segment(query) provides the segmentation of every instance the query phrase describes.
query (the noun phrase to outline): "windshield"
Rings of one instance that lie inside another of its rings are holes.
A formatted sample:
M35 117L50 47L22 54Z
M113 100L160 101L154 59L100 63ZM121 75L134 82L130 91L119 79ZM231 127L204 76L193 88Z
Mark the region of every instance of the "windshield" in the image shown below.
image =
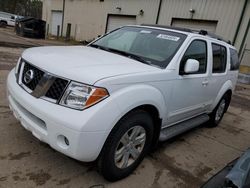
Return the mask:
M163 68L167 66L177 51L185 39L186 35L179 33L170 31L155 29L146 28L138 27L133 27L127 26L110 33L94 42L90 46L98 48L104 50L120 54L137 60L144 63L157 66Z

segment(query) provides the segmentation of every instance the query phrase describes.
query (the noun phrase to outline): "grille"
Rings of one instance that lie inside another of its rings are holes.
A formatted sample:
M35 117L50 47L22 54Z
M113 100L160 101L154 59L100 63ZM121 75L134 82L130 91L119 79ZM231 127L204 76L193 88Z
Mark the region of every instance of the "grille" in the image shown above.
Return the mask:
M56 79L52 85L47 92L45 96L49 98L56 99L54 100L59 100L63 94L64 91L68 83L68 81L60 78L56 78Z
M23 61L24 65L23 70L24 71L20 72L21 76L21 84L25 86L32 91L34 91L39 83L39 81L43 78L44 74L48 74L47 73L26 62ZM54 76L55 80L54 81L48 90L44 90L44 92L46 92L45 96L46 98L55 100L57 102L59 101L63 94L65 89L66 88L69 81L61 78L55 77ZM34 72L34 77L30 83L26 83L24 79L24 77L27 71L30 71L28 70L33 70ZM41 95L40 97L42 97ZM25 87L24 88L25 90ZM31 94L32 96L32 93Z
M23 69L22 78L22 83L31 90L33 91L36 87L39 82L43 76L44 74L44 72L31 65L27 63L26 62ZM26 83L24 80L25 73L29 70L33 70L34 72L34 76L33 80L29 83Z

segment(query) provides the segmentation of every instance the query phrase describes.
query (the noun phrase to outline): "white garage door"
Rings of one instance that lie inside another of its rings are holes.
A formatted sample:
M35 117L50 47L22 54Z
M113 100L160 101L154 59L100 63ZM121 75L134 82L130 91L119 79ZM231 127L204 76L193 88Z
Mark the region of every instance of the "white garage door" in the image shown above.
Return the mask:
M51 30L51 34L53 35L57 35L57 28L58 24L60 26L60 30L61 30L62 18L62 11L52 11L52 15Z
M217 21L200 20L183 19L173 18L172 21L172 26L178 27L182 27L187 28L198 30L206 30L210 32L215 33L216 31Z
M126 25L135 25L136 23L136 16L127 16L113 15L109 15L108 18L107 28L107 32L111 31L119 27Z

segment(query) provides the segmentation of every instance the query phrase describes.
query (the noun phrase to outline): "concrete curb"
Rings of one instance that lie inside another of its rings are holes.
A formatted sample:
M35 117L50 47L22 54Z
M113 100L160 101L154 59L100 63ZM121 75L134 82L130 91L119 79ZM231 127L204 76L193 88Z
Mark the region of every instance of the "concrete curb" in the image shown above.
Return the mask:
M28 44L14 43L8 42L0 41L0 46L8 47L15 48L28 48L40 46L42 45L36 44Z

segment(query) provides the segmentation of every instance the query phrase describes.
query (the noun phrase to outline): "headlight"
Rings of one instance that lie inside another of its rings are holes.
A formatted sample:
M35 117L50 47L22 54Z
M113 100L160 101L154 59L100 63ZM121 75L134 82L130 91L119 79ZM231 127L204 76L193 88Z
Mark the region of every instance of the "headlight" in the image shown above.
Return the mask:
M72 81L67 88L61 100L60 101L60 105L66 106L72 108L80 110L82 110L99 102L109 96L108 92L107 90L103 88L99 88L87 85Z

